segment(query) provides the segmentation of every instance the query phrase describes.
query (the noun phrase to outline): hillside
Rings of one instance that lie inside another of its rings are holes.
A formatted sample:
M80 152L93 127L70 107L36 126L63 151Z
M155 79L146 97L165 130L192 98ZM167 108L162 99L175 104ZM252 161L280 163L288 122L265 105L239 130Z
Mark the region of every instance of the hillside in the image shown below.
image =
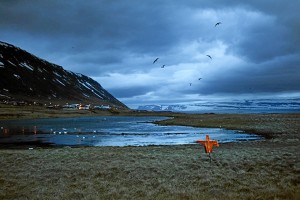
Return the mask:
M103 88L99 83L87 76L62 69L63 67L50 63L31 54L19 48L4 42L0 42L0 101L15 101L36 102L44 104L54 103L57 104L76 103L100 105L108 105L112 107L123 108L128 108L124 104L119 101Z

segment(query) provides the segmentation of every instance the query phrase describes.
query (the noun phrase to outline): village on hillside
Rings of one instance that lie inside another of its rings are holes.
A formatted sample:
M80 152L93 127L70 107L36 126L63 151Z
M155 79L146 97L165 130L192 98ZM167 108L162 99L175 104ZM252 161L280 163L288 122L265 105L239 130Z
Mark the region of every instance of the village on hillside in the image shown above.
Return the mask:
M10 105L17 106L30 106L34 105L35 106L43 106L47 108L48 109L54 109L73 110L98 110L96 109L102 110L106 110L111 109L113 108L109 105L96 105L77 103L71 103L73 104L65 103L64 105L56 104L50 102L47 104L45 104L37 102L18 101L14 101L4 100L0 102L0 104Z

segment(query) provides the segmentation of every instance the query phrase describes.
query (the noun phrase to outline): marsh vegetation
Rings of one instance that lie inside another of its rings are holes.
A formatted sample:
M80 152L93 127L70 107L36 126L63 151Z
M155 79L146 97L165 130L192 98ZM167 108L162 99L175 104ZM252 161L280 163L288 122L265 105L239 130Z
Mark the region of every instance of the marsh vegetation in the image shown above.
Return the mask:
M222 144L213 150L211 162L200 145L149 146L139 147L87 147L73 148L69 147L57 148L39 148L29 149L27 145L13 149L0 149L0 199L300 199L300 138L299 134L300 114L268 114L234 115L200 114L198 115L179 115L174 118L159 123L194 126L217 127L250 131L267 136L266 140Z

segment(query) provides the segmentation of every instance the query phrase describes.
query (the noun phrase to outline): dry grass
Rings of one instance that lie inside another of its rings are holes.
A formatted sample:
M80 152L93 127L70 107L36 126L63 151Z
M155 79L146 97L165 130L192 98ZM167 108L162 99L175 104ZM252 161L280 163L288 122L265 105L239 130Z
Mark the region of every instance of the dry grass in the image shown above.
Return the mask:
M41 118L45 118L66 117L78 117L83 116L104 115L111 115L111 113L107 111L102 111L98 110L97 112L93 112L85 110L74 110L52 109L47 109L46 107L42 106L16 106L10 105L0 104L0 120L19 119L24 119Z
M173 120L166 121L162 123L212 127L219 127L236 128L270 135L273 139L258 141L221 144L219 148L214 148L211 163L200 144L190 145L134 147L123 147L55 148L15 149L0 149L0 199L151 199L300 199L300 155L299 114L264 115L187 115L183 117L179 115Z
M289 114L203 114L187 115L177 116L173 119L157 122L158 124L165 125L180 125L202 127L217 127L235 130L243 130L248 133L254 133L262 135L269 139L279 137L283 137L287 136L289 138L300 138L300 113L291 113Z
M300 177L299 143L295 141L288 146L281 143L267 142L255 142L224 144L214 150L212 163L205 154L201 146L197 145L167 146L133 147L106 147L45 149L23 150L0 150L1 156L0 179L0 199L227 199L296 199L300 197L299 183Z

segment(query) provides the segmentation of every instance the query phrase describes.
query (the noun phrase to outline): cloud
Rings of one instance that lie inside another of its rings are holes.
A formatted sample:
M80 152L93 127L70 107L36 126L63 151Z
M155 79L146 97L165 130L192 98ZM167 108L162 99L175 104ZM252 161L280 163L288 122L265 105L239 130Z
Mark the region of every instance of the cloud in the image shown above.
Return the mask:
M143 101L174 101L193 100L207 95L220 96L226 95L287 93L299 92L299 79L300 69L299 65L300 45L300 16L297 9L300 5L299 1L288 3L277 0L255 0L247 2L234 0L224 1L210 1L188 0L179 2L174 0L159 1L155 0L149 1L127 0L123 1L91 0L87 2L82 0L66 1L53 0L49 1L37 0L33 2L29 1L12 0L1 2L0 7L0 39L20 47L44 59L60 65L69 70L91 76L116 97L127 102ZM156 64L152 63L156 56L160 58ZM215 27L215 23L221 21L221 25ZM211 55L212 59L207 58L207 54ZM160 67L165 64L165 68Z

